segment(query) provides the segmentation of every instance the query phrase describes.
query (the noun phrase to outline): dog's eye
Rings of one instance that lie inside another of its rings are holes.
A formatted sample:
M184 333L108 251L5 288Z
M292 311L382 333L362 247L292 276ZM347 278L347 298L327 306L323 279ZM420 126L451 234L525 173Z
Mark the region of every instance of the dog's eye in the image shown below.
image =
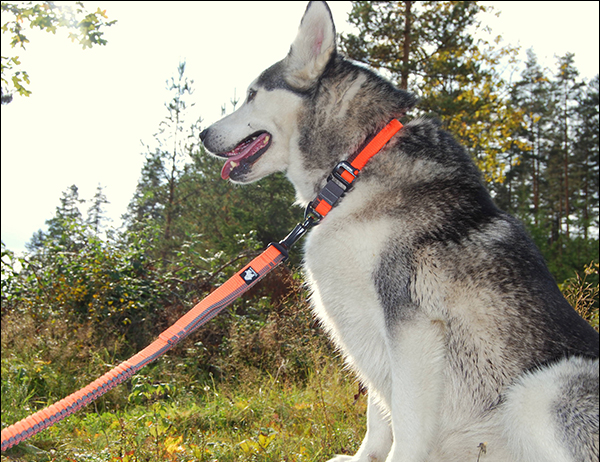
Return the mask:
M247 98L247 102L251 102L255 97L257 93L257 91L253 89L249 89L248 92Z

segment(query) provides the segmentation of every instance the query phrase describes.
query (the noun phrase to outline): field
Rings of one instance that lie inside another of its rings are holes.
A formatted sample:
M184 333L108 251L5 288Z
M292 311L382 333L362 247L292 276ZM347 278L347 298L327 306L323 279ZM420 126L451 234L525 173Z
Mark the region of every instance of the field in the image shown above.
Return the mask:
M365 431L366 396L356 398L358 385L312 320L305 302L300 304L295 312L281 311L272 313L263 322L236 315L234 309L222 314L215 327L207 326L207 332L226 325L228 335L215 355L200 340L211 336L206 332L197 332L128 382L110 391L93 404L4 453L1 461L234 461L238 460L285 461L325 460L334 454L353 453L358 447ZM10 314L2 319L2 427L13 423L83 387L125 358L114 355L124 347L118 338L100 338L92 326L74 326L57 318L40 324L25 315Z

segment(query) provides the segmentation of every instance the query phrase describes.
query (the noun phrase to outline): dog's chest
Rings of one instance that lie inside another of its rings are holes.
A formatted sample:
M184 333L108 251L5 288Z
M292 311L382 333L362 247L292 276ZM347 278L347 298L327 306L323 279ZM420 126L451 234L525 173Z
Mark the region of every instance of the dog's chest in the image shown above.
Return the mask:
M377 356L384 357L386 333L385 318L373 280L373 275L381 259L381 255L391 232L391 227L387 221L354 221L342 220L338 222L334 219L325 221L311 232L307 240L305 250L305 271L312 293L312 301L315 313L333 339L346 355L349 362L362 372L368 373L369 365Z

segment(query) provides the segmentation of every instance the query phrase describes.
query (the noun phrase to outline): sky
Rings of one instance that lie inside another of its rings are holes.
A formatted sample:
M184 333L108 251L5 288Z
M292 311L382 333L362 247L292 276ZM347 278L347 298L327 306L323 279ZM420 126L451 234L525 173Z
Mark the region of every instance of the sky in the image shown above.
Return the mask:
M2 56L19 54L24 69L30 74L32 96L27 98L16 95L12 103L1 107L1 238L10 250L21 252L35 231L45 228L45 221L53 217L63 191L75 183L82 199L92 199L98 186L102 186L109 201L106 211L114 226L118 226L137 185L146 149L167 113L164 104L171 99L166 81L175 76L179 62L186 61L186 75L194 84L192 117L202 117L204 128L220 118L222 105L226 104L230 113L233 94L243 99L247 86L262 70L286 55L306 6L306 2L148 2L101 1L84 3L91 12L100 6L117 24L105 30L106 46L83 50L59 32L55 35L37 31L27 32L30 43L25 51L9 49L7 36L2 35ZM490 27L492 36L502 36L502 43L521 47L520 60L525 61L525 50L532 48L541 63L554 71L555 57L573 51L580 77L589 80L599 72L599 2L521 2L480 2L501 12L500 17L489 14L482 16L482 24ZM329 2L338 32L348 32L347 15L351 8L350 2Z

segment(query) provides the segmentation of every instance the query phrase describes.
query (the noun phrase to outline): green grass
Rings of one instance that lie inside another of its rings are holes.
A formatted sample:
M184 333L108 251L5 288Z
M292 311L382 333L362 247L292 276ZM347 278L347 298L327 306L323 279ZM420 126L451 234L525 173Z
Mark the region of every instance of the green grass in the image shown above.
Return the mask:
M146 376L138 376L126 406L102 412L91 406L33 437L30 441L18 445L8 453L9 460L39 461L52 460L87 461L145 461L149 460L182 461L286 460L291 461L323 460L337 453L348 453L356 450L364 432L365 398L353 405L354 386L334 360L313 375L301 386L279 380L276 376L257 376L254 380L241 384L231 384L224 381L219 385L207 385L200 389L177 388L176 384L157 383Z
M357 385L323 338L311 325L310 316L305 312L301 329L312 332L311 336L290 334L292 338L281 337L297 327L298 318L283 322L281 317L273 316L263 323L250 323L243 317L231 319L228 343L222 347L220 356L207 359L199 342L194 343L194 338L186 339L180 347L146 368L129 382L114 389L84 409L3 453L1 461L240 461L301 461L324 460L336 454L355 452L364 436L366 401L364 397L353 403ZM2 427L7 426L85 386L121 360L114 356L120 342L100 348L92 341L93 333L81 326L76 332L66 322L54 321L37 328L31 319L5 316L2 323ZM208 371L202 361L212 361L215 374Z

